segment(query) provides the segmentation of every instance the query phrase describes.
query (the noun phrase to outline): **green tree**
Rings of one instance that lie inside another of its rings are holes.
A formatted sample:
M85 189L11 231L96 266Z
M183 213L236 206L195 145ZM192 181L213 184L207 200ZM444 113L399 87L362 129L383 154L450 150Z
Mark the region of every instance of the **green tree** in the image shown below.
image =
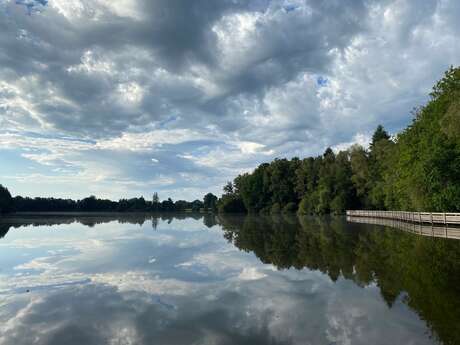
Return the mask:
M359 200L359 207L366 208L366 209L371 207L371 201L369 197L369 192L371 188L370 173L370 164L369 160L368 153L362 146L358 145L354 145L349 149L350 157L350 161L352 172L351 180L355 188L357 197Z
M228 194L222 196L217 205L219 214L220 213L245 213L248 211L247 210L243 202L239 196L232 194Z
M245 206L239 193L241 181L240 180L240 175L235 180L235 184L229 181L223 188L224 193L221 198L217 202L217 209L219 213L246 213L247 211Z
M382 140L389 140L390 138L389 134L386 131L382 125L378 125L375 131L374 131L370 145L370 147L371 151L372 151L375 145Z
M270 189L270 165L266 163L258 166L251 175L247 173L236 177L234 183L240 193L237 194L241 197L246 209L250 212L258 212L265 207L271 205L272 193Z
M327 148L323 156L323 157L319 173L318 190L318 200L319 202L316 206L316 213L321 214L325 214L330 213L330 205L332 200L334 196L334 183L335 155L331 148Z
M371 208L381 210L385 210L385 201L386 197L384 176L386 171L392 167L387 165L390 161L390 158L393 152L394 143L390 138L390 137L383 127L384 126L379 125L373 134L372 141L370 145L369 160L369 199Z
M13 200L11 195L7 188L0 184L0 214L4 213L8 213L13 211Z
M296 176L296 171L300 166L300 162L298 158L295 158L290 161L286 159L275 159L268 167L270 179L269 182L269 188L271 196L271 203L273 204L286 205L287 203L294 202L298 203L298 198L295 192Z
M233 183L229 181L223 188L225 194L233 194L234 192Z
M161 210L163 211L170 212L175 211L175 205L172 199L170 198L166 199L168 200L163 200L161 203Z
M204 208L208 210L215 211L217 206L217 203L218 197L211 193L207 193L204 197L204 201L203 204Z
M152 211L156 212L160 210L160 200L157 192L154 192L152 198Z
M458 112L460 92L460 68L451 68L435 86L431 95L431 100L423 107L416 110L414 119L411 125L396 137L396 157L392 160L391 173L387 173L387 194L392 190L392 202L396 205L403 208L422 211L460 211L460 148L457 127L460 116Z

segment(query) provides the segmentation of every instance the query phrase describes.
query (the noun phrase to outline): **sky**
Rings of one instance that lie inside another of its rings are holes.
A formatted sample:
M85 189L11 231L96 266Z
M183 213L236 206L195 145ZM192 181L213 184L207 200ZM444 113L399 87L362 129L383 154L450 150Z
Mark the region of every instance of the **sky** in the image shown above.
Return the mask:
M144 195L147 199L156 191L162 199L200 199L209 191L219 195L225 182L277 157L303 157L322 154L328 146L338 151L356 143L366 146L376 126L381 124L394 135L412 122L413 108L424 104L433 85L450 65L460 65L460 2L456 0L271 0L0 0L0 184L7 186L13 195L82 198L91 195L114 199Z

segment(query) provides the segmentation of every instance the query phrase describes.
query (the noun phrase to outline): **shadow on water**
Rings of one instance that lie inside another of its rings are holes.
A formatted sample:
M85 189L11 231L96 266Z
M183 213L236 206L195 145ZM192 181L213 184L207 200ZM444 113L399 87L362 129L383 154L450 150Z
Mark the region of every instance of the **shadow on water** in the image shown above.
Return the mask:
M244 218L220 217L225 238L241 250L254 253L262 262L275 265L279 269L303 269L318 270L328 275L333 282L341 277L354 282L357 286L366 287L374 283L378 286L382 297L391 309L398 296L426 322L434 334L445 344L460 344L460 270L460 241L442 238L430 238L380 225L349 223L342 217L286 217L282 216L270 217L248 217Z

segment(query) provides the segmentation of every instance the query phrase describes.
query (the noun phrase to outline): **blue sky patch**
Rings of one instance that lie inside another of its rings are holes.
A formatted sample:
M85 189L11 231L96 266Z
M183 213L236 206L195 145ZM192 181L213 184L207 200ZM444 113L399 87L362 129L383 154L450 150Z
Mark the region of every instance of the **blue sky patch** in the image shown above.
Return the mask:
M286 12L288 13L296 10L299 6L293 5L287 5L283 7Z
M317 79L317 85L321 87L327 86L328 82L328 79L322 76L319 76Z
M18 5L20 5L25 6L29 15L33 13L34 12L40 12L48 4L48 0L17 0L14 2Z

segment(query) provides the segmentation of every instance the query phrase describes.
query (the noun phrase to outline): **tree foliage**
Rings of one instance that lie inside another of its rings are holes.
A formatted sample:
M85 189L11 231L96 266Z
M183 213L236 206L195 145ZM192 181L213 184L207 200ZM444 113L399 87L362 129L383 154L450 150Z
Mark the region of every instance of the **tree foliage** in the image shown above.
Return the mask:
M235 184L231 182L229 182L223 187L224 193L218 201L216 205L219 213L246 213L247 210L239 193L238 187L234 185Z
M204 197L203 205L205 209L212 211L215 211L217 208L217 203L218 197L211 193L207 193Z
M180 200L174 201L170 198L160 201L157 193L154 193L151 201L147 200L142 197L126 199L120 199L119 202L106 199L102 199L92 196L78 200L54 198L48 198L38 197L34 198L18 196L12 198L8 191L0 185L0 211L5 212L13 211L20 212L191 212L199 212L204 208L204 203L199 200L190 201ZM214 197L214 202L218 198Z
M0 184L0 214L5 213L11 212L13 209L13 200L11 195L7 188Z

